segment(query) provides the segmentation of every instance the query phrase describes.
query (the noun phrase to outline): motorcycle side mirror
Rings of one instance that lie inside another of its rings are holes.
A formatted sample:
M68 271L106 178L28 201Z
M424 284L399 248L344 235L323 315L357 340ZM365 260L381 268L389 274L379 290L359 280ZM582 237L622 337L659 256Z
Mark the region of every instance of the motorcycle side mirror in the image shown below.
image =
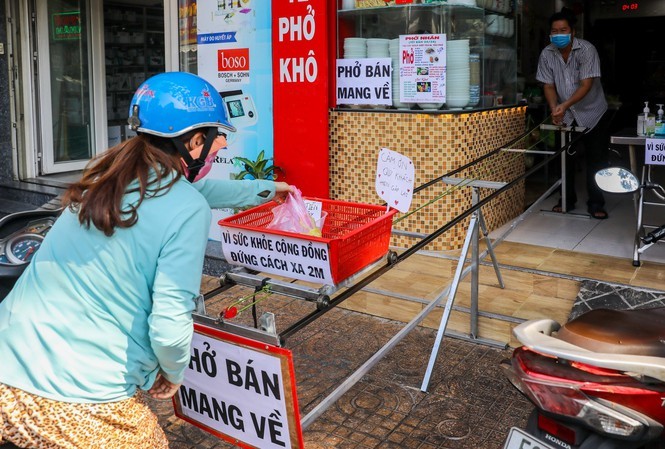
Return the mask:
M604 191L610 193L631 193L636 191L640 188L640 184L636 176L630 172L630 171L620 167L611 167L598 171L595 175L595 180L599 188Z

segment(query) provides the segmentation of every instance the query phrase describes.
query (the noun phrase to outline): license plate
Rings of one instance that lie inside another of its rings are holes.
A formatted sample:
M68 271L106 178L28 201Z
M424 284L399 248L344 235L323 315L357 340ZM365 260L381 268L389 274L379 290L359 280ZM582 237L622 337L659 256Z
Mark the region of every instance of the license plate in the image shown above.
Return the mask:
M519 428L513 427L511 429L503 449L554 449L553 447L536 439Z

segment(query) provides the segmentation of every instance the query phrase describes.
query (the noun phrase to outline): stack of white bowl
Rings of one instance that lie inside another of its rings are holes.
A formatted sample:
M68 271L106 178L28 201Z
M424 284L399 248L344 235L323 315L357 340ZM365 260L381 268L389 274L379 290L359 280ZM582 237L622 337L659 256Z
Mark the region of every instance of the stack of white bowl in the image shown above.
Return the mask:
M489 14L485 16L485 30L486 34L493 35L500 35L502 31L503 27L503 16L495 14Z
M511 0L478 0L478 6L481 6L488 10L504 13L510 12L511 8Z
M491 35L503 37L512 37L514 34L514 19L495 14L489 14L485 16L485 30L486 34Z
M465 40L452 40L447 42L447 56L446 60L447 64L446 73L446 103L449 108L462 108L467 106L470 100L470 65L469 60L470 56L469 39Z
M367 45L366 43L367 39L363 38L353 37L349 37L344 39L344 58L348 59L367 58Z
M389 57L389 45L390 39L371 38L366 39L367 53L367 58L385 58Z
M389 55L392 61L392 101L395 108L405 109L410 107L410 105L405 103L400 103L400 38L389 40Z
M512 37L514 34L514 27L515 29L514 19L510 18L504 18L504 37Z

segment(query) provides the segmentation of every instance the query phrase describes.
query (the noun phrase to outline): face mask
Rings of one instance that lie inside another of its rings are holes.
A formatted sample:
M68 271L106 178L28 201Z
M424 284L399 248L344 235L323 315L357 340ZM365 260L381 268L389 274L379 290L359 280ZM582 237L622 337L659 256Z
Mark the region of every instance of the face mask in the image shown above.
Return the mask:
M212 154L209 154L206 158L203 166L195 177L192 182L196 182L200 180L207 175L210 171L214 162L216 156L216 152ZM185 161L181 159L181 163L183 164L184 170L184 175L188 180L190 172Z
M550 35L550 40L557 48L561 49L566 47L571 41L571 34L553 34L555 35Z

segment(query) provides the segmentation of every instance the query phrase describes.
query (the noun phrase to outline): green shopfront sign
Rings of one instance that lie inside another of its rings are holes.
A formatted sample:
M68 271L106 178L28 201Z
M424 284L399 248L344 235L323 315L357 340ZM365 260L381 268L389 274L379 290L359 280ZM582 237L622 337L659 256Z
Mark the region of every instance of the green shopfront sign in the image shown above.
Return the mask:
M77 40L81 38L81 28L80 11L73 11L75 12L58 13L52 14L52 36L54 41L69 40Z

